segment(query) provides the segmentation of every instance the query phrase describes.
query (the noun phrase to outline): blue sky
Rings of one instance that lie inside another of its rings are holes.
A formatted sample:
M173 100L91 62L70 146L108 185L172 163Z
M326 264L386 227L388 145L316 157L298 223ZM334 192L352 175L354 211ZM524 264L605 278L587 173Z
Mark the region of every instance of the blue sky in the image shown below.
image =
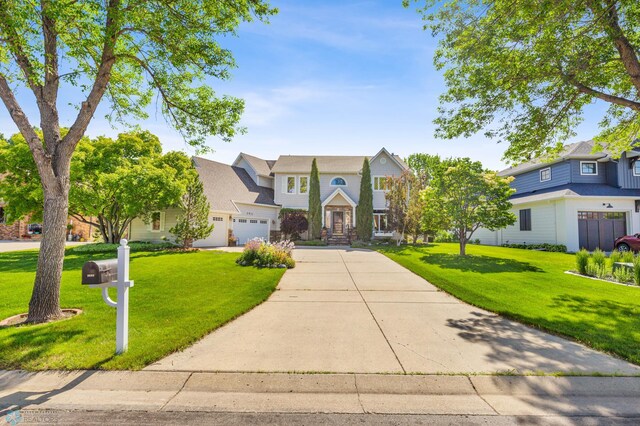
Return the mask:
M404 157L417 151L446 156L467 156L482 161L486 168L499 169L505 166L501 159L505 146L479 136L457 140L438 140L433 137L438 95L445 90L441 74L433 68L432 58L436 43L429 33L422 30L422 19L413 9L402 8L401 0L334 1L312 2L308 1L274 0L270 3L281 11L268 25L257 22L241 26L237 38L223 39L222 44L233 51L239 68L235 69L231 80L210 82L219 95L228 94L246 99L246 108L242 121L249 131L228 144L212 137L210 143L215 152L205 155L214 160L231 163L240 151L273 160L280 154L374 155L382 146ZM151 118L139 124L160 136L166 150L182 150L192 155L193 150L186 146L176 131L168 127L160 115L152 113ZM90 136L115 135L123 129L113 128L103 117L107 111L103 104L87 131ZM597 117L587 117L575 140L589 139L597 133ZM17 131L4 108L0 108L0 132L8 135ZM64 126L70 124L76 112L64 106L68 101L63 94L60 101ZM33 102L23 91L19 98L33 106L26 108L31 117L36 117Z

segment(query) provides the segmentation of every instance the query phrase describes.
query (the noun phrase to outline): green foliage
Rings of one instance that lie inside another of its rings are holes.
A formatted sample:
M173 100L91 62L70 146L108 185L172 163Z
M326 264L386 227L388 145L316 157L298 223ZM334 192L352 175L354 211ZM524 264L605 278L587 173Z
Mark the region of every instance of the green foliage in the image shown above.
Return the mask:
M608 274L608 268L603 264L598 264L593 262L589 262L586 268L586 274L590 276L602 279L606 278Z
M477 229L482 227L492 230L501 229L516 222L515 216L510 210L512 206L509 200L514 191L509 184L512 179L498 176L495 172L484 170L480 162L474 162L467 158L444 160L434 174L428 186L422 193L424 205L423 217L425 221L424 229L437 225L436 229L445 230L453 230L459 239L461 256L465 254L465 246Z
M283 234L287 239L296 240L300 238L300 234L306 231L309 227L309 223L306 216L306 212L302 211L290 211L282 216L280 225L280 229Z
M502 244L503 248L504 247L533 250L540 250L554 252L558 252L567 253L567 248L565 245L561 244L539 243L541 244Z
M640 286L640 256L638 256L634 258L633 263L633 280L635 284Z
M622 283L629 283L634 281L634 273L629 268L623 267L618 267L620 268L615 268L612 273L614 279L619 282Z
M623 256L621 252L615 250L613 251L612 251L609 257L609 261L611 265L612 265L617 262L621 262Z
M627 251L629 252L624 252L622 256L622 261L626 263L633 263L636 257L632 251Z
M314 157L312 164L310 175L309 190L309 205L308 212L309 234L312 239L320 239L322 228L322 208L320 196L320 192L319 171L318 171L316 159Z
M295 261L292 257L292 251L295 245L288 241L281 241L273 244L256 238L247 242L241 255L237 258L236 263L242 266L252 266L270 268L291 268L295 267Z
M640 366L640 353L637 348L640 337L640 316L638 312L638 289L585 278L564 272L575 268L575 256L563 253L535 252L491 246L469 246L469 256L463 257L457 256L457 244L431 244L423 246L391 246L376 248L393 260L441 289L470 304L552 333L570 338L595 349L615 354ZM471 324L492 318L481 316L470 320Z
M419 187L422 189L428 185L431 179L438 171L440 167L441 160L438 155L434 155L422 153L414 153L409 156L406 161L409 167L414 174L419 183Z
M436 234L434 238L434 242L458 242L457 236L453 233L448 231L441 230L436 232Z
M419 192L417 185L417 180L412 173L408 171L404 171L400 176L386 176L385 181L387 190L384 195L387 205L387 222L389 227L402 237L405 235L405 231L414 231L420 228L420 220L422 212L422 202L417 208L412 206L412 202L420 201ZM401 238L399 238L396 244L400 244ZM417 192L418 196L410 197Z
M558 144L573 136L587 106L597 101L609 108L600 123L602 131L598 139L609 144L608 148L619 154L628 148L640 131L640 66L637 43L640 38L640 5L635 1L603 2L596 1L518 2L499 0L488 2L477 0L454 0L444 3L433 0L426 0L422 11L427 27L440 41L433 60L437 69L443 70L447 91L441 95L436 135L443 138L468 137L483 130L485 136L510 143L504 157L515 162L523 161L557 148ZM405 7L411 4L411 0L404 0Z
M152 211L165 209L178 203L186 188L186 182L196 174L189 159L184 153L172 152L163 155L160 140L154 135L146 131L119 134L116 140L102 136L92 140L85 138L80 141L71 162L71 184L69 196L69 213L77 220L91 224L99 230L105 242L118 243L134 217L147 218ZM0 196L6 203L5 209L11 221L18 220L29 214L36 220L42 219L43 191L38 180L31 178L39 172L22 134L16 134L6 143L0 143L0 174L6 174L0 182Z
M181 197L179 206L182 213L178 216L176 225L169 230L176 238L176 242L183 245L184 248L192 248L193 241L207 238L213 232L214 224L209 224L210 203L204 194L204 188L197 174L193 173L187 185L186 191Z
M129 349L125 354L114 356L115 340L115 311L103 302L99 290L80 285L81 269L85 261L112 258L116 256L115 249L104 254L76 252L84 245L66 251L61 290L62 308L83 308L83 313L71 319L48 324L0 328L0 369L51 370L139 370L175 352L187 348L215 329L249 310L269 297L283 274L285 269L255 269L250 271L235 264L237 254L217 251L177 251L146 253L131 253L131 277L136 283L130 297L130 319ZM4 295L0 308L0 319L25 312L31 289L38 255L37 251L0 253L0 294ZM115 299L115 292L111 291L111 297Z
M371 174L369 160L365 157L363 164L360 189L360 195L358 205L356 209L356 232L358 240L366 241L370 241L373 231L373 198Z
M90 254L109 253L117 255L117 248L121 245L114 243L92 243L90 244L85 244L72 247L65 250L70 254ZM131 252L150 252L167 250L176 248L176 245L170 242L155 243L147 242L142 242L132 241L134 242L127 242Z
M597 248L592 253L591 257L593 264L599 267L605 267L606 265L606 254L601 249Z
M298 246L326 246L327 244L325 241L321 240L298 240L300 241L295 241L295 245Z
M576 268L579 274L586 275L587 273L587 267L589 263L589 261L590 255L588 251L584 249L581 249L580 251L576 253Z

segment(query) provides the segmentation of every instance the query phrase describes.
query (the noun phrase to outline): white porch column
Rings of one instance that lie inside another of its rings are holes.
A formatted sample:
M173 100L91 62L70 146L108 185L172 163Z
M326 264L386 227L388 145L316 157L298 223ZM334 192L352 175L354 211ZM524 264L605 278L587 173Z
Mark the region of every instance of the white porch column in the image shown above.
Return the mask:
M325 207L326 206L322 205L322 226L324 227L326 226L325 221Z

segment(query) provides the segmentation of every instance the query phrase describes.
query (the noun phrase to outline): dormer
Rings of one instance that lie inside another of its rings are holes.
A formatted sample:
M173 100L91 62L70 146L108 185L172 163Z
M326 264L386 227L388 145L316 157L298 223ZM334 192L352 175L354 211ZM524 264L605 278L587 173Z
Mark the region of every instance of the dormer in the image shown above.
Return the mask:
M244 153L240 153L232 165L237 167L244 168L257 185L269 188L274 188L274 183L273 175L271 172L271 168L275 161L266 160Z

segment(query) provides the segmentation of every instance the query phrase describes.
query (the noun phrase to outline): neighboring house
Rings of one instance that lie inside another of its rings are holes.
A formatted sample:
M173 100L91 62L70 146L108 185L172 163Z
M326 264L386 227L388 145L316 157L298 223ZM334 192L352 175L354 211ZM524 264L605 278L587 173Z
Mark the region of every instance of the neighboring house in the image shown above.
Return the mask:
M0 240L37 240L41 238L43 229L42 224L31 221L28 216L22 220L18 220L9 225L5 211L5 204L0 201ZM70 218L68 223L72 225L71 234L77 238L82 238L88 241L92 240L92 234L93 228L89 225Z
M384 196L385 176L398 176L408 167L399 156L391 154L384 148L372 157L358 156L281 156L276 160L265 160L243 153L230 165L195 157L194 163L204 187L204 191L211 205L210 221L216 225L210 238L194 242L194 247L225 246L232 234L240 245L255 237L269 239L273 231L280 230L279 213L282 208L308 210L308 195L312 160L316 157L320 178L320 190L323 215L323 224L331 235L344 235L355 226L355 213L359 198L362 165L366 157L370 159L373 194L373 212L374 231L375 235L389 235L386 218L386 201ZM152 213L152 220L148 225L139 219L132 222L130 232L130 240L153 240L172 239L169 230L175 223L180 210L171 209Z
M613 241L621 235L640 233L640 160L640 149L626 152L616 160L607 152L593 153L594 141L585 141L569 145L551 162L535 160L501 171L499 175L515 177L511 185L516 191L511 200L517 221L514 225L497 231L479 229L474 236L480 239L481 243L494 245L509 244L534 244L541 243L564 244L571 253L582 248L590 250L597 248L609 251L613 249Z

